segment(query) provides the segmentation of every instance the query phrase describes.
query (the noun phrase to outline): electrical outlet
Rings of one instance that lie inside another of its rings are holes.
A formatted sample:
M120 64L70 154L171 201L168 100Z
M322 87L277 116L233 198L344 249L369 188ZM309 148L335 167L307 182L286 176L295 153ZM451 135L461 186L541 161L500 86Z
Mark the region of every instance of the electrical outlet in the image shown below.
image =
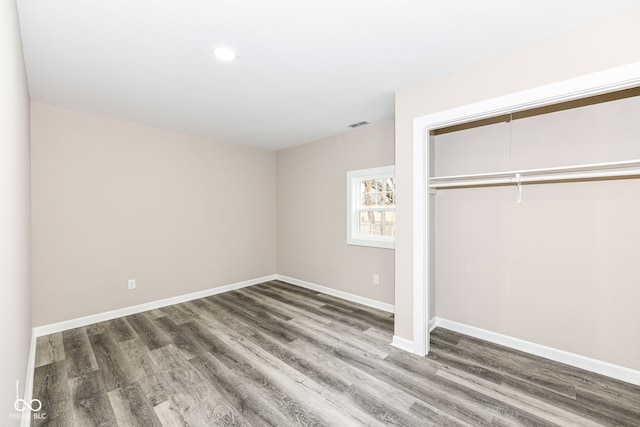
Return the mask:
M128 289L131 290L136 289L136 280L134 279L129 279L128 282Z
M373 276L373 284L378 285L379 283L379 275L375 274Z

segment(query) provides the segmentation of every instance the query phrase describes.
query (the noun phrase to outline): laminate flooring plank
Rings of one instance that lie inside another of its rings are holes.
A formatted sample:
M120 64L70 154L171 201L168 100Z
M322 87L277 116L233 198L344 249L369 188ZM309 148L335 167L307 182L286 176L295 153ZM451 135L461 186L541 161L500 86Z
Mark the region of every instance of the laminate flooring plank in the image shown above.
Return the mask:
M255 319L260 315L264 313L264 311L250 305L240 304L238 302L234 297L234 293L225 293L208 297L205 299L212 300L221 305L235 307L235 310L240 312L244 314L248 318Z
M238 354L245 355L249 364L254 367L261 367L260 371L271 378L271 382L286 390L289 396L306 396L303 401L312 404L311 408L319 407L324 408L321 413L333 417L332 425L343 422L343 418L360 425L375 425L376 421L367 414L358 410L342 395L348 385L343 383L338 376L321 364L316 362L313 354L303 354L264 335L256 334L247 337L238 333L223 323L212 323L206 325L207 330L215 330L218 338L231 349L235 349ZM280 372L284 375L272 376L271 372ZM348 418L343 414L349 414Z
M468 365L474 365L495 371L499 370L527 382L546 388L551 391L572 398L576 396L575 384L572 380L557 374L554 370L550 370L550 364L535 360L531 363L527 363L527 370L522 370L523 361L521 355L505 349L484 347L484 351L480 351L476 343L463 339L455 347L435 341L434 346L441 348L442 352L446 352L459 359L466 360Z
M236 302L240 306L247 306L254 307L258 313L258 317L268 312L273 317L285 321L291 320L288 310L283 310L276 306L270 303L270 299L259 298L259 299L242 292L242 290L237 290L239 291L226 295L229 299Z
M192 314L188 312L185 312L183 308L183 304L175 304L177 305L172 305L160 308L159 311L161 312L178 325L192 320ZM159 319L159 317L155 319Z
M334 316L346 319L357 324L362 324L366 326L365 330L372 326L382 330L391 331L393 330L393 320L390 318L382 318L372 315L363 310L359 310L342 306L335 303L328 303L319 309L332 313Z
M419 380L394 364L376 358L356 357L343 355L342 359L357 369L368 373L403 391L409 395L451 415L459 418L474 425L489 425L491 419L497 415L498 409L502 407L501 403L494 399L486 398L483 394L458 384L445 381L438 377L437 373L423 373L425 376ZM524 414L521 418L525 419L532 418ZM445 399L442 395L451 396Z
M614 419L622 419L626 423L631 423L640 418L640 413L629 412L630 405L623 403L618 406L619 399L613 399L607 403L604 394L597 394L598 398L576 398L576 387L573 383L574 373L558 377L555 369L559 364L537 359L534 365L528 364L526 370L521 369L522 363L519 359L497 357L498 354L510 353L507 349L493 348L488 352L482 352L479 347L487 347L461 341L461 351L458 356L466 365L465 371L480 370L484 366L489 366L496 372L503 372L502 382L515 390L529 394L544 402L558 406L573 413L578 414L591 421L614 425ZM444 362L452 366L458 363L445 357ZM528 355L514 355L528 359ZM440 348L440 344L436 343L433 348ZM568 367L569 372L576 368ZM487 357L487 353L494 356Z
M476 391L472 382L467 384L463 381L450 381L442 377L444 372L462 372L444 363L436 362L432 358L436 351L431 351L429 358L420 358L414 355L399 352L391 354L386 360L405 371L409 375L413 374L424 381L423 385L414 386L415 392L408 388L408 392L413 393L423 401L419 405L443 409L446 413L454 416L457 420L474 425L488 424L493 425L553 425L543 419L527 412L527 406L507 404L491 395L480 391ZM484 413L481 421L475 418ZM427 389L420 390L421 386L426 386L430 384ZM486 380L486 384L496 384ZM401 380L402 385L406 381Z
M325 304L319 306L309 305L304 307L307 312L312 313L321 318L329 319L333 322L339 322L351 327L361 330L367 330L370 326L366 322L356 318L353 316L336 310L328 309ZM257 292L268 293L273 289L264 287ZM280 316L285 320L290 320L285 318L289 311L288 309ZM272 294L269 300L279 299Z
M416 401L409 410L419 416L424 426L453 427L476 427L476 425L464 422L461 420L454 417L435 408L425 405L425 403L421 401ZM502 424L494 422L490 423L492 427Z
M175 323L168 317L163 317L154 320L154 322L169 338L173 345L181 351L184 357L188 360L207 351L197 340L188 339L182 332L178 325Z
M260 360L254 355L247 352L242 353L235 351L223 337L214 335L206 328L194 322L189 325L189 331L209 345L210 353L231 369L243 379L259 386L265 396L279 403L279 410L290 418L289 422L301 423L309 425L329 425L323 418L305 405L299 400L299 396L285 392L280 386L277 375L267 369L260 369Z
M317 293L314 298L315 300L323 302L345 311L351 311L355 315L359 315L367 318L371 318L391 324L393 327L393 314L385 311L370 307L366 307L356 302L350 301L331 295L323 293ZM293 285L286 285L290 287Z
M344 423L353 423L367 414L354 410L351 404L345 405L341 394L334 393L293 367L249 340L236 338L231 330L227 334L222 334L221 338L231 350L244 355L246 362L273 386L272 390L279 390L281 400L285 398L287 403L286 411L295 413L304 420L309 421L313 420L320 425L340 425ZM351 408L351 411L344 411L345 407ZM327 378L326 374L320 378ZM365 420L369 421L368 415Z
M32 426L73 426L73 418L70 403L70 394L68 386L68 379L66 371L66 365L64 361L57 361L49 364L37 367L34 372L33 389L32 395L34 399L38 399L42 403L41 410L37 413L40 417L32 419Z
M138 379L154 374L156 372L154 363L151 358L149 350L145 344L138 338L133 339L116 343L118 346L125 355L128 362L127 368L132 377Z
M292 319L288 324L292 331L296 331L300 338L313 342L322 347L327 348L334 348L349 349L364 357L369 357L373 356L382 359L388 356L390 350L385 345L384 349L372 344L367 340L355 340L350 336L344 336L337 331L338 327L334 324L330 324L324 328L320 328L315 324L306 322L302 319Z
M546 381L548 388L560 392L564 386L568 389L576 385L584 383L586 378L580 369L559 363L550 364L549 360L519 351L495 344L490 344L472 337L466 337L461 339L457 346L461 350L469 349L475 360L482 360L485 367L494 364L510 369L511 374L518 375L522 378L541 385ZM526 366L525 370L520 368Z
M265 334L261 334L259 328L253 328L243 323L224 315L219 319L208 317L209 321L205 325L208 330L226 334L246 347L248 341L257 345L260 350L264 351L286 363L323 387L341 392L345 389L347 385L341 382L339 378L318 364L312 363L312 359L306 355L300 355L293 351L287 346ZM246 349L250 352L258 351L255 347Z
M210 303L227 310L228 314L247 324L255 325L262 332L284 343L287 343L297 339L297 336L289 332L285 322L271 315L267 312L260 312L256 311L254 315L249 314L242 306L231 300L219 298L214 300L208 299Z
M501 384L505 378L504 372L491 366L489 367L480 364L475 360L461 356L457 357L456 349L452 349L441 345L437 342L431 342L430 360L438 362L442 365L450 366L456 369L467 372L474 375L497 384ZM474 357L481 357L481 355L475 354Z
M323 314L318 314L314 311L318 308L313 305L306 305L302 302L284 297L268 289L264 288L257 290L249 288L243 288L242 292L255 298L268 299L269 303L270 304L282 310L287 311L292 318L304 317L322 324L326 324L332 321Z
M176 347L171 344L166 346L159 348L148 353L153 363L153 368L154 374L161 374L167 371L178 370L186 370L191 369L187 359L184 356Z
M120 342L136 338L138 336L123 317L110 320L89 325L84 327L88 336L101 334L108 330L117 342Z
M427 406L424 402L416 401L410 408L411 411L421 418L423 425L443 427L475 427L475 425L467 423L443 413L431 407ZM492 421L491 425L494 426L498 424Z
M113 319L108 322L109 331L114 338L116 342L121 342L128 341L139 337L137 334L124 317Z
M310 354L304 354L280 343L260 335L252 335L246 339L252 342L265 351L277 358L281 361L317 383L337 393L343 393L350 385L350 384L330 370L325 369L314 362Z
M71 397L74 422L74 426L94 426L109 427L118 425L116 418L107 395L106 391L102 382L102 378L98 372L91 372L84 375L69 379L69 385Z
M284 426L297 425L365 426L397 425L510 427L515 426L640 426L640 387L436 327L431 336L431 351L428 357L419 357L389 345L393 337L393 314L275 280L258 285L37 338L33 398L40 398L48 417L32 420L32 426L160 426L202 427L212 425Z
M98 370L98 366L90 343L84 328L76 328L62 333L65 356L67 364L67 374L69 378L73 378L87 374Z
M430 332L430 341L437 340L446 342L452 345L457 345L464 336L464 335L458 333L453 331L438 327L434 329Z
M171 398L173 391L168 385L164 379L162 373L142 377L138 382L150 403L154 407L155 407L166 402Z
M292 306L307 307L319 307L325 304L323 301L319 301L314 298L311 298L307 295L301 295L276 286L277 282L272 281L256 286L248 287L242 289L259 293L264 293L272 298L277 299L283 302L286 302Z
M151 319L155 319L158 318L163 317L166 315L162 309L160 308L156 308L158 309L153 309L146 312L147 316Z
M264 394L261 389L252 382L244 380L242 376L237 374L230 368L209 353L206 353L190 360L195 369L222 395L227 402L252 425L271 425L276 426L289 424L290 420L279 410L277 402L269 399L263 399Z
M138 336L146 345L150 350L154 350L169 344L170 342L164 333L152 323L151 319L144 313L127 316L125 319L134 330Z
M359 387L354 385L347 390L349 396L357 406L369 413L375 418L385 425L408 427L420 427L424 426L424 422L413 414L401 411L388 404L382 399L375 396L364 391Z
M166 382L174 391L170 399L170 403L173 410L181 415L189 424L199 426L248 426L244 418L195 368L187 370L175 371L169 371L164 374Z
M356 330L360 332L365 331L371 327L367 323L354 318L351 316L342 312L336 310L332 310L332 308L326 304L322 306L315 309L311 310L313 313L322 315L331 320L331 324L342 324L348 327Z
M619 401L613 401L603 398L602 394L591 391L585 391L579 390L577 400L580 404L581 411L587 413L594 419L600 421L605 417L606 422L616 425L614 419L622 423L617 425L634 425L634 423L640 426L640 397L636 400L631 402Z
M59 332L36 338L36 349L35 368L45 365L65 359L64 346L63 344L62 333Z
M608 425L616 425L615 419L625 419L624 406L622 404L623 412L620 412L613 407L600 399L590 400L592 399L582 400L578 394L573 398L550 391L548 388L524 381L520 381L509 375L505 375L502 385L506 387L535 398L539 400L581 416L591 421ZM634 419L640 419L637 415Z
M391 352L399 350L391 346L391 341L387 339L379 339L377 335L373 333L369 334L366 332L374 330L381 331L373 326L364 331L358 331L352 328L347 327L343 324L339 323L330 323L325 327L335 335L343 339L359 344L364 349L375 349L377 352L371 351L377 354L378 350L382 356L385 357Z
M290 293L293 293L306 298L313 300L317 298L320 292L302 287L293 285L283 281L279 280L274 280L258 286L265 286L278 288L286 291Z
M305 306L299 302L295 302L295 304L301 305L306 313L305 317L317 321L321 318L320 323L324 324L331 323L341 323L349 327L363 331L369 329L370 325L365 322L355 319L351 316L338 312L327 309L325 304L319 305L321 306L309 305ZM279 299L270 292L270 289L265 290L263 289L258 291L258 295L262 295L268 298L272 301L280 301L281 303L289 300L285 299ZM290 308L287 312L291 313ZM297 318L300 316L293 316Z
M349 387L356 385L369 394L375 396L379 396L383 393L383 400L397 410L403 411L408 413L411 407L416 401L414 397L407 394L387 382L380 379L378 375L363 371L350 364L348 356L340 355L338 351L320 351L313 345L305 341L300 340L291 344L291 348L299 351L303 354L308 354L309 359L312 359L318 366L322 366L325 370L333 373L342 378L344 382L349 383ZM338 400L340 404L344 405L345 411L355 413L357 409L364 412L369 418L374 416L367 411L365 406L356 405L355 402L345 405L343 400ZM378 418L372 421L360 423L363 425L371 425L384 424ZM344 392L340 395L350 400L353 398Z
M239 318L233 314L234 312L226 309L222 306L218 305L214 302L207 299L201 299L188 302L186 304L190 310L197 311L199 314L192 319L206 325L212 322L216 323L220 322L228 326L243 335L247 336L263 331L252 321L247 321L245 316ZM289 339L285 339L285 342L289 342Z
M531 396L503 387L494 384L477 377L458 371L454 372L446 371L440 371L439 375L487 397L495 400L500 403L501 407L510 407L515 414L526 414L536 420L530 424L536 425L580 426L582 427L602 425L581 415L577 415L557 406L551 405L536 399Z
M192 427L176 409L172 403L168 400L153 407L163 427Z
M140 378L129 368L131 364L129 359L122 350L111 334L109 329L104 332L89 337L94 354L96 358L106 391L108 392L134 382Z
M104 321L92 324L91 324L84 327L87 336L90 336L99 334L103 333L107 330L108 326L108 321Z
M119 424L134 427L163 427L146 395L138 383L135 382L108 392L109 400Z

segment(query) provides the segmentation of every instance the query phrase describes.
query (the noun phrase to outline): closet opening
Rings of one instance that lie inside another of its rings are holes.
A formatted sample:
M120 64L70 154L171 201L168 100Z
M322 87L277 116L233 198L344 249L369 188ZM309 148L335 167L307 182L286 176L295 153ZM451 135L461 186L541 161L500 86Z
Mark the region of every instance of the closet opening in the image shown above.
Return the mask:
M552 155L541 154L533 149L543 147L544 142L527 141L511 144L511 138L494 146L495 156L485 156L481 147L463 143L458 148L460 153L471 151L478 156L461 160L456 147L439 147L438 137L449 137L455 132L468 132L477 128L493 128L494 132L513 133L525 131L514 127L516 122L530 121L529 129L537 129L534 122L542 116L549 116L585 107L638 97L640 93L640 62L432 114L414 119L413 164L413 262L413 353L424 355L429 352L429 327L437 327L438 319L433 312L435 296L440 302L449 297L448 305L441 312L440 304L437 314L460 315L455 321L470 323L472 327L483 328L532 342L538 342L535 326L531 328L534 334L521 333L504 319L513 314L519 304L526 304L529 297L535 297L536 288L521 289L503 288L498 297L511 297L522 291L511 303L515 308L509 313L501 313L473 325L474 319L465 317L455 310L455 295L434 294L438 269L444 269L440 254L436 260L436 242L438 235L453 230L458 226L455 222L458 207L475 209L473 203L460 199L461 195L468 195L473 201L491 198L498 201L505 189L503 185L519 185L512 181L494 186L490 180L505 178L501 173L522 172L520 180L528 173L551 176L549 182L560 183L566 179L555 175L567 173L590 173L605 169L609 172L640 167L640 153L631 157L622 154L615 156L602 155L601 147L586 150L574 141L574 152L562 152L562 145L551 142L546 147ZM509 225L515 241L520 231L534 228L535 221L518 223L525 209L518 210L515 194L512 200L499 202L511 218ZM549 215L553 212L535 204L546 197L538 191L525 190L524 201L532 219L536 214ZM435 227L439 197L446 197L451 220L445 229ZM454 275L467 269L486 265L481 258L476 262L459 257L448 269ZM501 302L486 298L477 290L479 297L472 302L480 307ZM599 203L597 209L587 209L587 215L607 215L607 203ZM578 300L587 294L604 290L586 287L575 294ZM558 196L557 200L570 214L572 207L565 198ZM440 163L437 157L446 151L451 162ZM536 307L543 315L559 307ZM519 275L520 271L506 268L503 275ZM464 180L477 180L488 179L485 183L465 183ZM478 221L472 212L466 217L469 222ZM567 324L575 320L572 315L561 320ZM508 257L518 257L518 252L506 252ZM453 191L444 191L444 184L449 184ZM543 251L533 250L531 258ZM598 241L594 240L594 248L599 249ZM484 214L491 215L491 205ZM528 348L523 350L535 353L535 349ZM457 249L455 245L450 248L453 254ZM628 144L632 153L635 144ZM577 210L575 218L583 214ZM576 320L585 313L577 313ZM585 194L593 189L582 189ZM594 239L603 237L595 233ZM484 255L481 249L475 252ZM602 138L613 136L602 134ZM471 188L477 186L488 188Z

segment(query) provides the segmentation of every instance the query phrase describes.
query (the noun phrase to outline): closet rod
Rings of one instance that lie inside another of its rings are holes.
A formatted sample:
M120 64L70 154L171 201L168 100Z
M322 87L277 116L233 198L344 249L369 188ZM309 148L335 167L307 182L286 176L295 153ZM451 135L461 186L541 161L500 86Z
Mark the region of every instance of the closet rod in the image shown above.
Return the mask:
M523 183L557 182L596 179L635 177L640 177L640 168L629 169L609 170L557 173L544 173L527 175L527 171L520 172L520 178L515 177L517 172L501 173L509 176L491 177L483 178L476 174L476 179L462 179L456 178L446 182L446 177L440 178L444 181L439 182L437 178L432 178L433 182L429 182L429 188L433 189L463 187L501 185Z

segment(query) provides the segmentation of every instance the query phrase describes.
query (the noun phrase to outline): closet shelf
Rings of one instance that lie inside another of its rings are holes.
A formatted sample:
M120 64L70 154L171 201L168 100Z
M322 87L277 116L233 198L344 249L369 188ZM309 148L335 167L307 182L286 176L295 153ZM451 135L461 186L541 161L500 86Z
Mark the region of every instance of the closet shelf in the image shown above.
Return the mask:
M640 159L634 160L557 167L485 173L474 174L430 177L428 184L429 189L438 189L503 185L516 184L571 181L586 180L640 177Z

